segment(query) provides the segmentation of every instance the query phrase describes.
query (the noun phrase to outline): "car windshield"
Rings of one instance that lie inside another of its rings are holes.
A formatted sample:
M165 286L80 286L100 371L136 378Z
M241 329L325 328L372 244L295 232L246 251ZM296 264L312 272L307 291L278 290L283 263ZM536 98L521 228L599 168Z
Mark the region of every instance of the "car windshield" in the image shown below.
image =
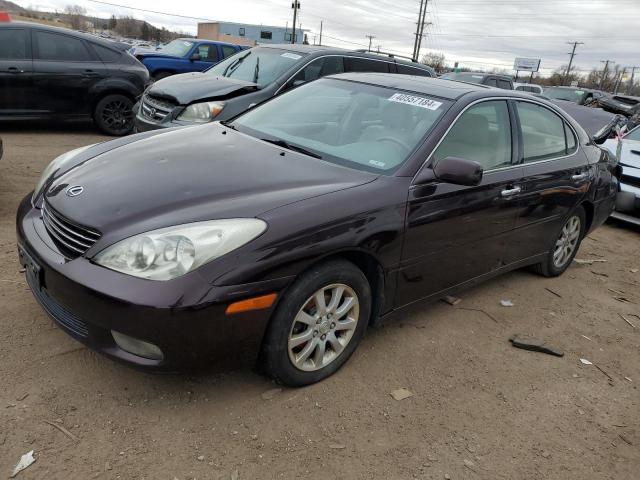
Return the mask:
M544 94L548 97L553 99L564 100L579 103L584 96L585 95L585 91L579 89L561 88L548 88L544 90Z
M229 124L240 131L292 150L297 150L336 164L376 173L391 173L402 165L451 105L450 101L419 93L412 93L389 88L336 79L320 79L286 93L246 113Z
M186 55L190 50L195 42L184 40L177 39L172 41L162 48L161 52L165 54L182 57Z
M485 76L482 74L470 72L452 72L442 75L441 78L443 79L467 82L481 84Z
M209 69L206 73L213 75L222 76L255 83L257 84L259 88L263 88L274 81L307 54L303 54L296 52L278 49L266 48L252 48L238 53L228 58Z
M632 130L626 135L624 137L625 141L626 140L640 141L640 127L637 127Z

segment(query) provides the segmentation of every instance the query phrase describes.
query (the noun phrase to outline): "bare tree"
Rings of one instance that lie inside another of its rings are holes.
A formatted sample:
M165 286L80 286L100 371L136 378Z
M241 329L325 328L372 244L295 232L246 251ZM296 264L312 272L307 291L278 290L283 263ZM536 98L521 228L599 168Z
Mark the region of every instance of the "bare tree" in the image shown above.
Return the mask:
M65 8L65 13L67 14L71 27L76 30L80 30L84 29L85 23L86 9L78 5L67 5Z
M439 73L442 72L446 69L446 63L445 56L441 53L431 52L427 52L422 58L420 62L426 65L431 67Z

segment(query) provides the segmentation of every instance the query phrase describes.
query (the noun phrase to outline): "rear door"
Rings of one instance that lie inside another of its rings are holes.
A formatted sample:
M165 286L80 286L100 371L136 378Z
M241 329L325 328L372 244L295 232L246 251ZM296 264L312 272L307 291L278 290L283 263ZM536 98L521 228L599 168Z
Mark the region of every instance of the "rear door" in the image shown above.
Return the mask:
M32 38L34 62L34 83L36 91L38 108L54 114L74 115L91 113L90 90L100 81L108 75L108 71L95 53L83 39L77 37L56 32L34 29L32 33Z
M33 77L30 39L29 30L25 28L9 26L0 28L0 115L11 115L30 114L33 110Z
M515 164L517 147L517 134L511 120L512 114L506 100L490 100L473 105L460 116L432 155L432 165L449 156L477 161L484 167L482 183L477 186L461 186L441 182L434 185L412 187L409 193L409 205L401 270L398 282L397 307L434 294L490 273L507 263L514 227L516 222L518 186L522 176L522 166Z
M581 202L589 188L593 173L589 168L587 159L577 144L577 138L572 128L557 114L547 107L532 101L518 101L513 103L518 115L522 149L519 154L524 170L524 179L520 182L521 190L518 200L519 207L517 223L517 249L514 253L520 258L528 258L548 251L570 211Z

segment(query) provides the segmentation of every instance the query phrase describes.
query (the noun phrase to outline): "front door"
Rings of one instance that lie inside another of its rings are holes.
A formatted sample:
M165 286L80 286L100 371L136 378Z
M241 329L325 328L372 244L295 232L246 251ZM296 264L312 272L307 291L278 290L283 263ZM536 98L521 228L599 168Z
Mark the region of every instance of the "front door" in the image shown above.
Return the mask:
M511 116L506 100L494 100L475 104L460 116L431 157L431 166L448 156L477 161L484 167L484 173L481 185L470 187L437 182L429 185L412 187L409 193L409 206L402 261L395 306L399 307L416 300L430 296L491 272L505 265L516 220L517 204L522 167L514 163Z
M16 27L2 27L0 31L0 116L7 115L14 116L31 113L33 108L32 98L33 94L33 85L32 64L29 33L28 29Z

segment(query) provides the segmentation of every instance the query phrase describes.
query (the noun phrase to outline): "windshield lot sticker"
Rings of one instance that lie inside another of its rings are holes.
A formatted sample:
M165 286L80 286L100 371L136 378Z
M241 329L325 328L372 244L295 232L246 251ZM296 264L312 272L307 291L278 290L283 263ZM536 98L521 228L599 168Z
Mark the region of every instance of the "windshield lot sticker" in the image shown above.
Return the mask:
M303 56L292 53L285 52L280 56L283 57L295 60L299 60Z
M377 167L381 168L385 168L386 164L383 162L378 161L374 160L369 160L369 164L370 164Z
M442 104L442 103L427 98L421 97L398 93L392 95L388 100L393 102L411 105L432 110L437 110Z

